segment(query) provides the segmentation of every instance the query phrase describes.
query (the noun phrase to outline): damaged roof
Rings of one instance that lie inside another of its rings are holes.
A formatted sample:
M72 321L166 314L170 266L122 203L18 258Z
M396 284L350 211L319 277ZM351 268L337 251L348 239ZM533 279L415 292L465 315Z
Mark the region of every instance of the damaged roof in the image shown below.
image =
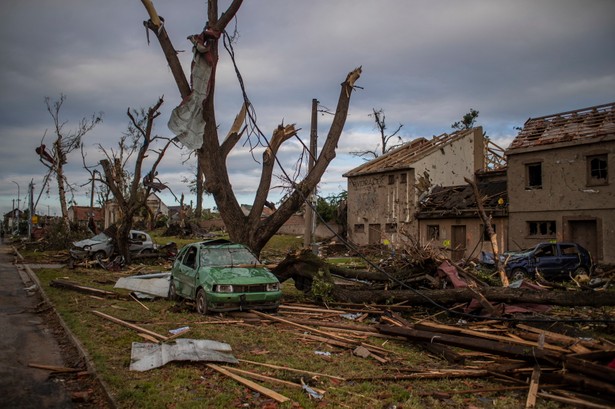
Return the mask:
M419 210L417 214L417 218L465 217L474 217L478 215L476 202L472 187L468 184L463 185L449 186L444 187L440 186L434 186L430 193L419 199ZM505 177L505 170L491 172L482 175L482 178L476 183L483 198L483 206L486 211L494 216L500 216L505 215L508 203L507 188L507 181Z
M386 172L411 168L412 164L444 146L462 138L468 134L473 132L473 129L459 130L451 134L445 133L434 137L430 140L421 137L407 143L375 159L365 163L343 174L344 177L352 177L362 175Z
M526 121L523 128L511 144L507 152L532 147L571 141L588 141L603 138L609 135L615 135L615 102L607 104L535 118L531 118Z

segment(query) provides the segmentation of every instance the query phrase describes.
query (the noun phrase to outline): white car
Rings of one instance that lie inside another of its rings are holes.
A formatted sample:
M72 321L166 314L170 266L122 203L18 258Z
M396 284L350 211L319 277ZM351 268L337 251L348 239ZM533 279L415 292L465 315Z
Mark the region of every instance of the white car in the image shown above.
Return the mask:
M103 233L100 233L91 238L72 243L74 248L69 251L73 258L80 259L90 258L97 259L109 258L114 253L114 247L112 238ZM148 233L136 230L130 230L129 237L129 251L138 254L153 252L156 248L155 244Z

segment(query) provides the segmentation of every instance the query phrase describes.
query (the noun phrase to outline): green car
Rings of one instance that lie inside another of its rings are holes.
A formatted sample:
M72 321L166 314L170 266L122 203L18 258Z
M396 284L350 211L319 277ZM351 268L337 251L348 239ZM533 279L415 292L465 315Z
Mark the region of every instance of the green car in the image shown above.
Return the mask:
M195 301L197 311L202 314L212 311L218 312L238 310L256 309L272 311L277 311L281 297L280 284L278 280L268 269L263 266L249 249L243 245L224 240L210 240L187 245L181 249L176 258L172 268L169 292L169 298L173 300L183 298Z

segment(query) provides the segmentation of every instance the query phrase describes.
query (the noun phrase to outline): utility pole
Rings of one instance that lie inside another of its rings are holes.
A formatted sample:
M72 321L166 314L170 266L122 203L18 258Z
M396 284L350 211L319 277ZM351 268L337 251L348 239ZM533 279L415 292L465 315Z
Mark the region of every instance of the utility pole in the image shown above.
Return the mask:
M32 239L32 227L34 215L34 205L33 198L34 184L32 179L29 185L29 210L28 231L28 239Z
M312 103L311 130L310 135L309 161L308 162L308 175L312 170L315 163L315 159L317 155L317 114L318 100L313 98ZM315 191L311 191L307 199L310 206L306 205L304 217L305 221L304 234L304 247L308 249L311 245L313 237L314 223L314 211L312 207L314 206L314 195Z

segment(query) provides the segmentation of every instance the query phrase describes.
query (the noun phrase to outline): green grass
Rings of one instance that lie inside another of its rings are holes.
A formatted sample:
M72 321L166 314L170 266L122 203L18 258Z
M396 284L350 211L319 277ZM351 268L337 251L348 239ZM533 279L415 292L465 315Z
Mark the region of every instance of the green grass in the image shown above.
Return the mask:
M211 324L215 319L236 320L232 315L215 314L204 317L195 313L189 303L177 304L167 300L144 302L149 311L130 299L100 299L68 290L49 286L51 279L64 278L84 285L128 295L128 290L113 289L114 281L130 272L111 272L98 269L37 269L42 286L67 324L89 353L98 373L109 387L120 408L258 408L266 406L271 401L209 368L203 362L172 362L162 367L144 372L128 371L132 342L145 342L136 332L95 315L92 311L100 311L164 335L171 329L189 326L188 338L216 340L230 344L237 358L347 377L374 377L396 373L400 367L425 370L451 367L446 362L433 358L421 349L405 341L369 338L364 341L392 351L392 362L382 366L372 359L355 357L351 351L316 342L302 340L303 331L273 323ZM485 379L458 379L399 381L354 381L342 382L323 377L313 378L303 375L304 381L327 391L322 401L311 400L304 391L266 382L262 384L290 398L290 402L269 407L286 408L386 408L394 406L406 408L498 408L523 407L526 395L522 393L494 393L479 395L451 395L446 399L420 395L424 392L438 392L502 386ZM302 376L296 373L241 363L240 368L300 384ZM300 245L300 240L291 236L274 237L265 249L273 253L286 251L289 246ZM282 285L285 302L309 302L309 297L295 289L291 279ZM536 408L559 408L564 406L540 400ZM317 355L314 351L329 351L330 357Z

